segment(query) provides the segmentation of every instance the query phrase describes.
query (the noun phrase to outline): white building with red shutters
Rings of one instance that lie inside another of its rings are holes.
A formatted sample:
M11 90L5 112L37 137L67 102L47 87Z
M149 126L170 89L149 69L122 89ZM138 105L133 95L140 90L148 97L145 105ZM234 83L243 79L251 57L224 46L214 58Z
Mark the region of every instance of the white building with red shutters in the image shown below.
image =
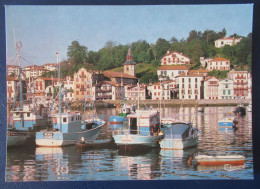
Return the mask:
M160 66L157 70L157 74L159 79L162 80L174 80L176 76L181 74L183 73L187 73L189 69L187 66L181 65L164 65Z
M207 76L204 80L204 99L219 99L219 79L215 78L217 77L211 76Z
M7 99L10 100L14 100L14 99L17 94L16 95L17 91L17 87L18 79L17 79L14 77L7 76Z
M57 63L47 63L43 65L44 68L50 71L56 71L57 69Z
M98 83L92 88L92 93L94 97L94 100L118 100L123 99L125 94L124 87L125 86L116 83L112 81L102 81Z
M234 97L239 99L240 98L244 98L242 99L249 98L247 97L250 96L249 92L249 83L248 79L250 78L250 73L249 75L248 71L239 71L231 70L228 74L228 78L233 80L234 93Z
M208 62L206 69L211 71L214 70L225 71L229 71L230 69L230 60L224 59L226 58L219 57L217 58L215 58L209 61Z
M136 85L126 85L125 88L125 99L130 100L138 100L139 97L139 100L144 100L146 99L147 91L147 86L144 84L140 84L138 87L138 84L134 84Z
M14 74L16 76L20 75L19 74L19 68L21 67L14 65L7 65L6 68L7 76L11 76L9 75Z
M204 95L203 93L204 91L203 87L204 75L201 73L195 73L197 72L193 73L182 74L176 77L178 85L179 91L179 99L203 99Z
M62 87L66 90L64 90L64 94L63 99L66 101L73 101L74 99L74 89L73 91L74 85L74 80L72 76L66 76L66 77L63 83L64 83L64 87Z
M235 45L240 42L242 38L238 38L230 37L228 38L224 38L218 39L214 41L215 43L215 47L218 48L225 47L223 46L228 45L232 46Z
M164 100L168 99L167 100L171 99L171 90L170 86L172 83L172 81L163 81L165 82L161 82L155 83L150 85L148 91L149 89L149 94L151 95L151 99L154 100Z
M42 76L42 74L47 72L50 70L45 69L44 66L40 66L34 65L32 66L26 66L23 70L23 72L26 78L36 78Z
M179 64L185 65L189 65L190 63L190 58L187 57L183 55L183 54L176 51L167 51L167 52L162 58L160 62L161 62L161 65L181 65Z

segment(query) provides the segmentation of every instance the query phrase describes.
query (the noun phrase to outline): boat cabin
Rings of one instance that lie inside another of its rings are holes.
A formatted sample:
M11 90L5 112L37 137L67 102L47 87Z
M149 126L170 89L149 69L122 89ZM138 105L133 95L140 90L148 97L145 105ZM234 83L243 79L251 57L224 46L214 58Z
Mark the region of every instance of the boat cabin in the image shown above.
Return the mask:
M170 127L165 131L165 138L168 139L184 139L192 135L192 126L190 122L184 123L185 122L181 122L177 123L172 123Z
M153 131L153 127L157 127L159 131L160 123L160 115L158 111L156 110L135 110L137 111L133 114L129 114L128 117L127 115L130 134L132 134L151 135L151 131Z
M57 131L63 132L64 133L77 132L81 132L83 128L82 129L81 118L81 114L79 113L73 113L67 112L69 113L62 113L61 116L57 115L56 115L52 117L53 129Z

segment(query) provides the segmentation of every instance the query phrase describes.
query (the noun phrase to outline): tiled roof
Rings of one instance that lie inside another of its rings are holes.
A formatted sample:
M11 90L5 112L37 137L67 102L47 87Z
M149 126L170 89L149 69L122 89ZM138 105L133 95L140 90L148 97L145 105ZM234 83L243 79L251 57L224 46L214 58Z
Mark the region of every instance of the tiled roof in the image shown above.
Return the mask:
M217 77L211 76L206 76L205 81L207 81L211 79L220 80L216 78Z
M10 68L12 67L13 68L19 68L19 66L17 65L8 65L5 67Z
M9 81L17 81L19 80L14 77L8 76L7 76L6 80Z
M210 61L210 62L221 61L230 61L226 59L221 57L216 57L218 58L215 58L211 60Z
M110 71L109 71L102 72L105 74L103 75L109 78L122 78L120 77L124 78L137 79L136 77L125 73L117 72Z
M126 60L124 64L125 65L136 65L136 63L132 60Z
M208 70L189 70L189 73L207 73L211 71Z
M36 79L40 79L46 81L50 80L51 82L51 80L56 81L58 81L58 78L44 77L39 77ZM65 79L60 79L60 81L63 81Z
M160 70L188 70L188 67L187 66L177 65L165 65L161 66L157 69Z
M162 58L164 58L164 57L174 53L178 54L186 58L191 59L189 58L188 57L183 55L183 54L176 51L170 51L166 53Z

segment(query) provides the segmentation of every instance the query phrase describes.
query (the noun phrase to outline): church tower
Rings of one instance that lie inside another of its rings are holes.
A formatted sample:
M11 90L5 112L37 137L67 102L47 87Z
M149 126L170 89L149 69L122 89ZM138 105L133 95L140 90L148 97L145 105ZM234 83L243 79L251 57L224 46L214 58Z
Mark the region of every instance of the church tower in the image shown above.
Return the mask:
M136 76L136 70L135 66L136 68L136 63L132 60L133 58L131 52L131 48L129 48L126 58L126 60L124 64L124 73L134 76Z

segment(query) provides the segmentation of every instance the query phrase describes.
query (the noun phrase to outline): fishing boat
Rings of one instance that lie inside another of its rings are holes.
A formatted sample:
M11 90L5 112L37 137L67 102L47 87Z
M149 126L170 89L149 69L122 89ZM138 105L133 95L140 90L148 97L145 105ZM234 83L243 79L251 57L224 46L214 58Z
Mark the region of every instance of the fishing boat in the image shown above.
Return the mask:
M241 104L239 105L235 108L234 113L237 115L242 116L246 115L246 107L245 109L244 105Z
M22 48L22 44L19 40L16 44L19 66L19 95L18 94L16 96L14 101L12 110L10 112L10 103L8 106L8 116L13 118L12 119L12 123L8 124L7 131L7 147L13 146L22 145L28 140L29 141L34 141L35 139L35 131L39 130L47 126L48 124L48 118L47 111L48 113L48 108L43 106L42 104L38 105L33 103L28 104L30 103L25 104L23 101L23 87L21 75L21 70L20 55L19 57L21 46ZM16 107L17 97L19 96L19 105L17 106Z
M195 146L198 144L198 140L200 132L199 131L197 128L192 127L192 124L189 122L175 122L168 125L167 124L168 129L166 129L165 133L165 137L160 142L160 147L163 149L175 149L173 150L179 149L177 150L184 149L190 147Z
M214 156L202 155L198 155L194 157L194 160L200 165L210 166L217 165L222 165L226 164L235 165L243 165L245 162L245 157L241 155L236 155L218 156Z
M236 117L232 116L227 116L222 119L218 121L219 131L233 131L234 127L235 129L238 122L236 119Z
M130 114L127 116L128 120L128 126L129 126L127 130L118 130L113 132L113 138L116 144L120 147L132 147L137 146L154 147L158 145L159 140L161 140L164 136L164 135L160 130L160 115L159 111L150 109L140 110L138 108L134 114Z
M136 107L133 103L132 105L127 104L124 104L117 106L117 112L119 116L121 116L126 117L127 115L135 112Z
M95 140L99 134L101 129L105 125L105 121L97 118L92 117L92 119L82 119L82 115L78 112L68 112L62 113L61 102L62 97L61 96L60 70L59 67L59 75L58 73L59 79L59 113L52 116L52 128L48 130L43 130L36 133L36 146L48 146L55 147L62 146L71 145L75 144L78 140ZM57 53L57 62L59 66L58 56ZM86 104L83 110L85 111ZM93 105L93 100L91 104ZM85 84L88 86L88 83ZM87 86L86 89L87 90Z

